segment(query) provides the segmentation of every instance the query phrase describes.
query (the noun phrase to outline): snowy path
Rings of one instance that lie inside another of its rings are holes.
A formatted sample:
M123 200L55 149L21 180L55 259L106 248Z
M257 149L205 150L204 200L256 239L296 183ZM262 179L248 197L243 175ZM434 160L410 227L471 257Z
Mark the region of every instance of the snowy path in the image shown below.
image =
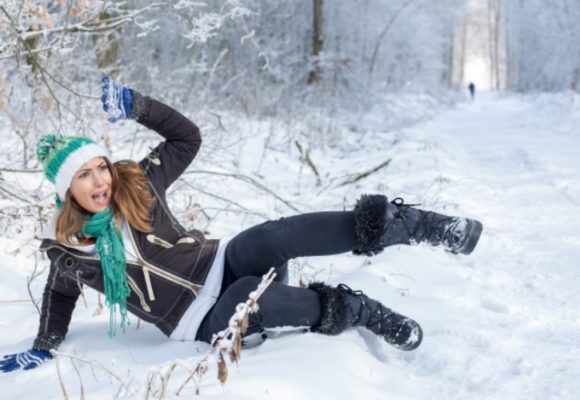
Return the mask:
M580 269L580 233L577 227L580 204L580 133L573 120L548 104L528 103L518 98L487 95L472 104L464 105L419 128L416 139L438 144L432 153L437 169L449 180L443 198L478 216L485 223L484 235L474 256L463 259L463 269L456 272L460 287L448 288L448 303L464 313L451 316L458 325L446 331L438 316L431 316L433 327L425 344L425 359L419 362L418 370L430 375L437 393L448 392L449 398L572 399L579 393L580 360Z
M346 152L313 153L321 171L339 177L392 158L392 164L360 185L333 190L316 189L303 172L299 189L295 187L300 166L296 156L287 152L269 153L259 173L278 191L316 209L340 205L343 197L353 200L359 193L380 191L447 213L476 217L485 224L481 242L471 256L454 256L427 246L390 248L370 259L346 255L307 260L319 270L315 278L333 283L345 282L420 322L426 335L422 346L412 353L399 352L364 330L350 330L334 338L310 333L280 337L243 352L239 367L230 367L230 377L224 387L217 383L213 365L203 383L201 398L239 399L527 399L575 399L580 391L580 269L580 232L577 225L580 206L580 107L567 95L528 97L483 94L474 103L462 104L426 123L395 133L381 133L380 115L372 114L360 122L360 145L354 132L345 137ZM93 317L97 295L88 291L88 308L78 303L63 351L101 362L132 383L121 398L143 398L149 369L176 358L195 360L206 350L206 345L169 341L151 325L133 326L112 341L106 337L107 315ZM0 375L1 398L62 398L54 365L23 373ZM26 349L38 327L36 310L24 305L4 305L0 317L0 355ZM1 298L26 298L25 277L30 272L32 259L18 254L19 243L14 239L0 238L3 249L0 283ZM277 215L288 211L251 187L205 181L218 194L228 187L227 195L265 215ZM89 365L77 364L88 399L110 399L119 388L97 370L95 379ZM239 215L225 213L212 224L213 232L232 232L252 222ZM260 136L255 134L256 142L246 144L247 155L239 168L249 175L261 161ZM79 379L72 364L63 361L60 366L71 398L79 398ZM176 371L169 397L185 379L185 370ZM258 121L239 128L258 133ZM41 293L43 282L36 282L36 293ZM188 386L185 398L193 392Z

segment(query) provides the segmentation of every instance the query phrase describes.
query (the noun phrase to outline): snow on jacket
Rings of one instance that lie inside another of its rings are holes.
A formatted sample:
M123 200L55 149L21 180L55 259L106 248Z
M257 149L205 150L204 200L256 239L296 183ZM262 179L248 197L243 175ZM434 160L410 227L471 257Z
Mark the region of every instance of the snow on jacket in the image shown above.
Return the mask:
M170 107L152 99L145 98L145 111L136 121L155 131L166 139L138 164L144 170L156 201L152 209L153 232L143 233L130 228L132 243L137 251L137 263L127 262L128 281L131 291L127 300L128 310L139 318L154 324L169 337L184 313L202 288L216 253L219 241L206 239L200 231L186 231L169 210L165 197L167 188L182 174L196 156L201 144L199 128L191 121ZM44 239L40 248L47 253L51 261L48 279L44 290L39 330L32 348L47 350L58 347L65 338L75 304L81 292L81 285L86 285L100 292L104 292L101 265L97 255L92 256L51 239Z

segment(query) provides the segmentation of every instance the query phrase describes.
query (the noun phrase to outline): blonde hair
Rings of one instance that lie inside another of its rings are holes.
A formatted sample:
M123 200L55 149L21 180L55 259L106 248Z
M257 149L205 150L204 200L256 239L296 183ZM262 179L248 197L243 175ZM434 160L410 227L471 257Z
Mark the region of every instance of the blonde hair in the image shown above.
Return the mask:
M124 160L111 164L107 158L103 157L112 176L112 199L113 215L118 224L121 216L125 218L131 227L142 232L149 232L153 231L150 210L156 200L149 190L149 183L142 169L134 161ZM72 238L80 232L90 214L79 205L68 190L59 215L56 222L56 240L64 244L74 245Z

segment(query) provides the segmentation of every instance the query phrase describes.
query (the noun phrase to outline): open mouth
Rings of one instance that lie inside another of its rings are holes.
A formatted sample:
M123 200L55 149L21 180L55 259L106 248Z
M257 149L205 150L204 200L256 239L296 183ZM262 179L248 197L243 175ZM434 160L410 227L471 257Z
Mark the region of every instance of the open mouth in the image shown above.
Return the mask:
M99 206L107 206L109 201L109 198L108 191L101 191L103 192L98 192L92 195L91 197L94 202Z

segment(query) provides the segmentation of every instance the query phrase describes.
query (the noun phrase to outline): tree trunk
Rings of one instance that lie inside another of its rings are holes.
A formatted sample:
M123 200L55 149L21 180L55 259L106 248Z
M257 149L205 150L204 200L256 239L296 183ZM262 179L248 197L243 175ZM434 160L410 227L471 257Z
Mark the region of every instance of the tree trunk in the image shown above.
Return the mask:
M494 22L494 40L493 38L494 46L494 88L498 91L500 88L500 53L499 55L500 47L500 40L501 18L502 18L500 5L498 0L494 0L493 16Z
M489 73L489 81L490 89L495 89L494 81L495 65L496 61L494 57L494 24L495 20L493 16L493 0L487 0L487 24L488 30L488 55L490 64Z
M313 68L310 72L308 82L310 85L319 83L322 79L322 72L319 63L319 57L323 50L323 0L313 0L313 27L312 54L314 62Z
M447 30L447 53L445 56L445 61L447 68L443 76L443 84L449 87L453 87L453 70L455 50L454 41L454 19Z
M459 68L458 75L458 81L457 81L459 85L463 85L465 77L465 63L466 55L465 57L466 47L467 26L467 22L464 17L461 23L462 24L461 29L460 37L459 38L460 42L459 57L458 70Z

